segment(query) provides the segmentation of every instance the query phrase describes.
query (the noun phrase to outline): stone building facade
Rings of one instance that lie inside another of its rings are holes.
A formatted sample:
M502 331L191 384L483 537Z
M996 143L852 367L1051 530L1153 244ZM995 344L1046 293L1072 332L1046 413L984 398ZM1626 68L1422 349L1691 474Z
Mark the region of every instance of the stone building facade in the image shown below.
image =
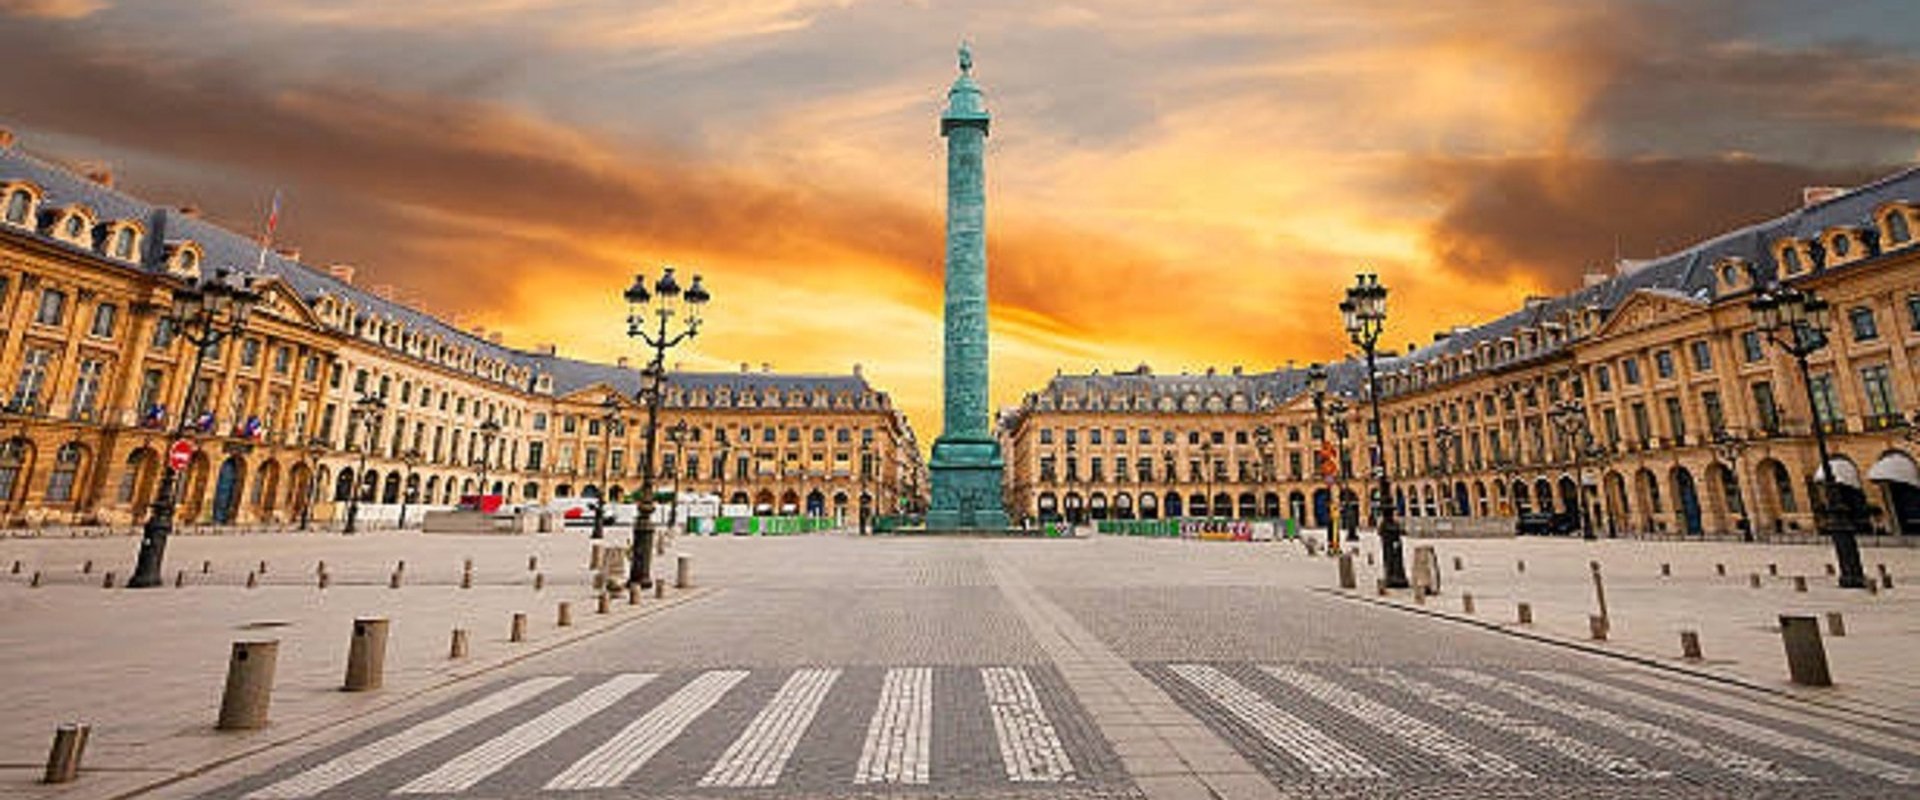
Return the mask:
M1488 323L1446 331L1380 362L1387 470L1394 483L1394 503L1416 530L1445 523L1506 527L1517 513L1544 510L1577 521L1582 504L1589 524L1606 533L1788 534L1814 531L1809 490L1820 468L1811 425L1829 432L1834 477L1865 492L1876 531L1920 535L1920 470L1916 470L1920 385L1920 170L1909 170L1852 190L1810 192L1800 208L1655 260L1624 262L1566 296L1529 298L1520 309ZM1113 436L1089 442L1092 429L1132 429L1129 457L1137 468L1143 438L1155 443L1147 458L1191 462L1196 434L1237 443L1257 430L1301 425L1300 369L1255 375L1205 376L1061 376L1002 418L1010 457L1010 492L1028 516L1072 515L1071 503L1085 503L1085 516L1101 516L1091 497L1118 491L1107 474L1093 486L1046 465L1114 451ZM1812 392L1789 357L1757 330L1747 302L1775 281L1814 291L1835 309L1828 345L1811 356ZM1168 497L1193 495L1195 480L1155 470L1125 487L1132 497ZM1292 497L1309 490L1284 470L1265 481L1238 482L1225 491L1240 497ZM1315 511L1277 513L1264 501L1231 506L1234 516L1290 516L1319 525ZM1363 367L1352 360L1332 367L1334 382L1356 396ZM1104 514L1127 515L1109 498ZM1227 463L1245 457L1235 445Z
M109 173L82 174L23 152L0 131L0 415L0 525L129 524L145 517L167 449L183 419L196 423L196 451L183 476L178 518L191 524L288 523L312 506L312 518L330 520L357 488L363 502L445 504L484 488L519 503L638 489L645 414L637 369L562 357L551 347L524 351L401 302L390 287L357 285L351 266L310 267L292 250L262 254L257 242L204 220L195 210L148 203L114 189ZM851 514L863 501L881 514L912 506L923 482L914 433L888 396L858 375L797 375L743 369L738 372L670 372L655 463L661 487L715 492L765 513ZM249 274L263 297L243 331L205 353L196 408L184 409L192 349L166 322L174 289L217 268ZM679 443L665 432L684 421Z

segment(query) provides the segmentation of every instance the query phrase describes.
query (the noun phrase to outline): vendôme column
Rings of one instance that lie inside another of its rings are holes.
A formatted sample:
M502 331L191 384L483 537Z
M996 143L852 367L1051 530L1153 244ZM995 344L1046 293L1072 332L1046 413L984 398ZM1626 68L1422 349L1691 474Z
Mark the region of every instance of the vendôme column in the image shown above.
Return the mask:
M947 214L945 269L944 430L934 444L930 461L931 499L926 526L932 531L1003 530L1009 526L1002 496L1003 454L989 427L988 388L988 313L984 216L984 147L990 121L980 89L971 78L971 50L963 45L959 52L960 75L948 91L948 106L941 119L941 133L948 143Z

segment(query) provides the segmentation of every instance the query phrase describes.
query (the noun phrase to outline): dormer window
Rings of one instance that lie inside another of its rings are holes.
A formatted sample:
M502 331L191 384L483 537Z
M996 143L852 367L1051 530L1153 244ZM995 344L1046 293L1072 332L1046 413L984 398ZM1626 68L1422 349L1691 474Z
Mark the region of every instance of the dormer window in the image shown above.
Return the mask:
M24 187L15 186L7 192L4 213L5 223L18 227L30 227L37 199L32 191Z
M1913 240L1913 221L1909 218L1913 213L1911 209L1902 205L1896 205L1882 212L1880 219L1883 232L1882 240L1886 243L1883 249L1893 249L1909 245Z
M113 226L106 242L106 253L112 258L127 262L136 262L141 231L131 223L121 222Z
M1783 277L1792 277L1797 276L1805 272L1807 268L1799 250L1797 243L1790 240L1779 245L1778 254L1778 259Z
M60 225L61 237L73 242L79 242L84 238L87 225L85 220L78 212L72 212L65 216Z

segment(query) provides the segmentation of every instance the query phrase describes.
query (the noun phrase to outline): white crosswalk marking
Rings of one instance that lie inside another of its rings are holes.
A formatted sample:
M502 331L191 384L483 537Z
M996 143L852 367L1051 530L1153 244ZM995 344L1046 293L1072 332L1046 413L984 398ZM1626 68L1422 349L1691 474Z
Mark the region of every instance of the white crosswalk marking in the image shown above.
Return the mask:
M1723 708L1737 710L1791 724L1818 724L1823 734L1896 752L1920 755L1920 741L1883 732L1871 728L1832 724L1832 720L1820 717L1809 717L1805 712L1783 708L1721 691L1701 692L1688 683L1676 683L1669 677L1635 673L1612 673L1609 677L1647 687L1683 693L1691 700L1710 704Z
M840 674L839 669L805 669L795 673L698 783L702 786L761 787L774 785L831 687Z
M653 674L619 674L591 688L574 698L447 762L438 768L396 789L395 794L452 793L466 790L523 756L560 735L573 726L610 706L655 678Z
M1808 777L1779 764L1680 734L1662 726L1623 716L1604 709L1565 699L1519 684L1469 669L1450 668L1439 671L1468 684L1502 693L1523 703L1587 722L1620 734L1656 745L1673 754L1705 762L1738 775L1758 781L1807 781Z
M545 787L550 790L570 790L614 787L619 785L682 733L689 724L712 707L732 688L749 674L744 671L714 671L702 674L551 780Z
M1257 693L1211 666L1187 664L1178 664L1168 667L1173 673L1204 693L1216 704L1251 728L1279 751L1297 758L1308 771L1323 777L1358 778L1386 777L1387 773L1361 754L1276 706Z
M1670 772L1650 768L1631 757L1573 737L1541 721L1512 715L1454 692L1390 669L1374 668L1356 670L1374 681L1397 688L1441 709L1513 735L1595 770L1622 779L1652 779L1668 777Z
M1313 674L1293 667L1262 665L1262 672L1402 742L1409 747L1431 755L1468 775L1502 777L1533 777L1530 772L1502 756L1476 747L1438 727Z
M1068 782L1077 780L1077 774L1025 670L1012 667L988 667L981 670L991 717L1008 779L1015 782Z
M932 703L932 669L924 667L889 669L885 675L878 705L868 727L865 743L855 775L855 784L927 784L929 780Z
M247 794L247 800L294 800L311 797L505 710L520 704L565 682L566 677L540 677L516 683L478 700L353 750L285 779Z
M1830 763L1843 768L1899 784L1910 785L1920 783L1920 771L1873 757L1740 720L1670 702L1575 675L1548 671L1528 671L1529 675L1615 702L1625 704L1715 730L1741 739Z

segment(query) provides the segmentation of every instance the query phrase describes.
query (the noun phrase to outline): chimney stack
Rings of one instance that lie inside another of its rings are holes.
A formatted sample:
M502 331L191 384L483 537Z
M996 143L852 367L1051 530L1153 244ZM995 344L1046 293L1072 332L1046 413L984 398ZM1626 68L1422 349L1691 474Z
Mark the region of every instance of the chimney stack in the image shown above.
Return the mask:
M535 348L536 352L541 355L551 357L557 355L557 345L550 343L542 343Z
M275 248L275 253L281 257L287 260L298 262L301 257L301 251L298 247L292 246L281 246Z
M504 336L502 332L498 331L493 331L488 335L487 340L490 343L497 346L502 345L504 340Z
M110 167L103 164L94 164L85 166L84 175L88 180L105 187L112 188L115 180L113 171Z
M1802 207L1810 207L1825 202L1841 195L1847 191L1844 187L1822 186L1802 188Z
M327 271L329 275L338 280L349 285L353 284L357 268L350 264L336 263L328 267Z
M762 373L771 373L771 362L762 362Z
M852 365L852 375L855 377L862 377L862 365L857 362Z
M740 372L744 374L750 372L750 366L748 362L740 362L739 367Z
M619 356L616 360L616 366L621 369L627 369L630 365L630 359L626 356Z
M14 132L8 128L0 127L0 149L8 149L14 146L16 139Z

